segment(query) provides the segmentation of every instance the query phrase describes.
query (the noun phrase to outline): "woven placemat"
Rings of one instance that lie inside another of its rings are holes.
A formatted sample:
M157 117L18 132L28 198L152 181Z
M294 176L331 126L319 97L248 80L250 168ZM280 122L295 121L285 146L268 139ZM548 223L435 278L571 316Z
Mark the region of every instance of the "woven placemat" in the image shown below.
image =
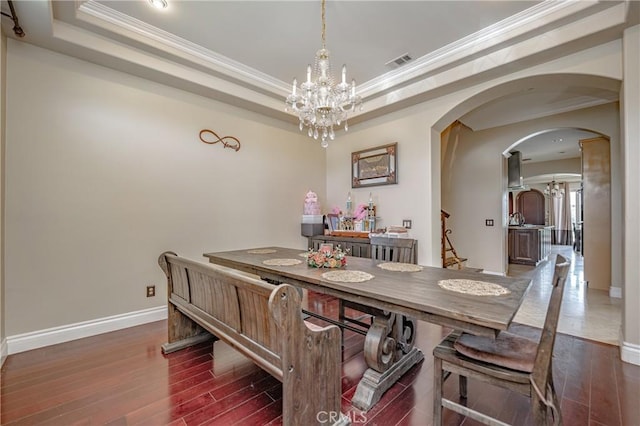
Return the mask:
M336 270L323 273L322 277L330 281L339 282L362 282L370 280L374 278L374 275L362 271L348 270Z
M263 260L263 264L273 266L291 266L296 265L302 263L302 261L298 259L269 259L264 261Z
M275 253L278 251L274 249L251 249L253 250L248 250L247 253L252 254L268 254Z
M309 252L302 252L304 253L299 253L298 256L306 258L308 258Z
M469 295L482 296L497 296L511 294L510 290L498 284L480 281L465 279L449 279L447 280L440 280L438 283L439 286L447 290Z
M390 271L407 272L415 272L420 271L424 268L415 264L403 263L391 262L389 263L382 263L377 265L379 268Z

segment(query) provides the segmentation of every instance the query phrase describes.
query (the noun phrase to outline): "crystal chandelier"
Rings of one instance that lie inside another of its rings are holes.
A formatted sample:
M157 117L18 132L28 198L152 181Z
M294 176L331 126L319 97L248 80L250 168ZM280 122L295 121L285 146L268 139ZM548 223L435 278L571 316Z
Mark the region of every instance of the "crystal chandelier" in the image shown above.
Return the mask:
M362 108L362 99L356 95L355 79L349 85L346 81L346 65L343 65L341 83L334 85L328 51L325 45L325 0L322 0L322 48L316 52L314 67L307 66L306 81L298 87L296 78L293 81L292 92L286 99L286 111L292 111L300 118L299 126L301 131L307 126L309 136L315 139L321 138L321 146L325 149L328 145L328 139L334 140L335 136L334 127L339 127L344 121L344 130L348 131L347 115L358 107Z
M555 198L560 198L564 196L565 191L562 187L561 189L560 186L555 180L552 180L552 182L548 183L544 192L545 195Z

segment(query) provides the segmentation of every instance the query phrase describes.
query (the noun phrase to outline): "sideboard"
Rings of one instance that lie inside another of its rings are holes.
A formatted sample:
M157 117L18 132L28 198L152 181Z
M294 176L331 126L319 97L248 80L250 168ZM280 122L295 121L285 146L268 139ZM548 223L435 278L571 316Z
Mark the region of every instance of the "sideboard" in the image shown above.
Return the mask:
M339 246L344 250L348 250L350 256L359 257L371 258L371 247L369 238L350 237L340 236L317 235L315 236L308 237L308 247L317 250L321 244L332 244L335 246Z

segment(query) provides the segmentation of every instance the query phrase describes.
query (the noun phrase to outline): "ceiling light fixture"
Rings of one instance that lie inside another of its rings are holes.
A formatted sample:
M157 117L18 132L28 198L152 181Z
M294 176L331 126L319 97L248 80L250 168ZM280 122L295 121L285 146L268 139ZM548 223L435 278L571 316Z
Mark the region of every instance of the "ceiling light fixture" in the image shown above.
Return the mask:
M553 178L552 182L548 183L545 190L544 189L544 194L553 198L559 198L563 197L565 192L564 188L560 188L560 186Z
M335 140L334 126L340 126L344 121L344 130L348 131L347 115L359 106L362 110L362 99L356 95L356 86L354 78L349 85L346 81L346 64L342 68L342 78L341 83L334 85L329 58L329 52L326 48L325 39L325 0L322 0L322 48L316 52L314 67L307 66L306 81L297 87L297 78L293 80L292 93L285 99L286 106L285 111L291 111L298 115L300 131L307 127L309 136L315 139L321 138L321 146L325 149L328 145L328 139Z
M149 3L153 6L158 9L166 9L168 6L168 2L165 0L149 0Z

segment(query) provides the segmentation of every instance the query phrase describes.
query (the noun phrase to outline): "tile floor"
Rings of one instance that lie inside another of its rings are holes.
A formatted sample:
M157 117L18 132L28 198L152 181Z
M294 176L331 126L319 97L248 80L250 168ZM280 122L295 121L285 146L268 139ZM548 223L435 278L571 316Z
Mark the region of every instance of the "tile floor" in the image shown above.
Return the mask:
M619 346L622 300L618 298L611 298L607 291L587 288L584 281L583 257L573 251L571 246L552 246L551 254L548 261L542 263L535 268L527 266L510 264L508 274L514 276L529 275L533 277L533 284L515 318L516 322L541 327L544 320L544 316L550 295L550 288L548 284L553 276L553 266L556 254L560 254L571 260L571 268L565 288L565 293L557 332Z

